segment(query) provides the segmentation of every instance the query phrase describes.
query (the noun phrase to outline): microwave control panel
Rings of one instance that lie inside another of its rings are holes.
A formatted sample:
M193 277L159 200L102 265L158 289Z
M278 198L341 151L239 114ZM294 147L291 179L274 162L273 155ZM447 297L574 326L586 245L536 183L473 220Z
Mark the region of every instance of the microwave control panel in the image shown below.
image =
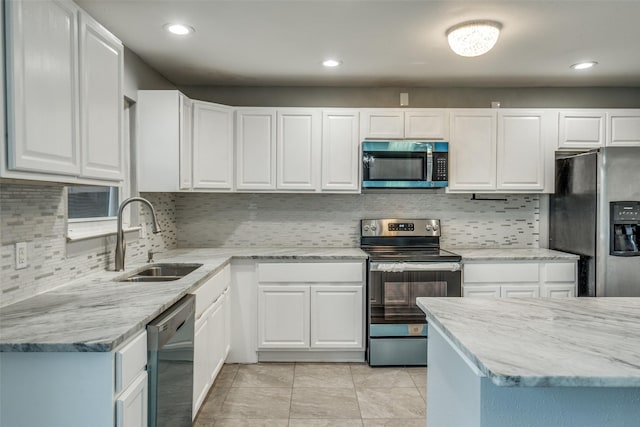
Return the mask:
M447 153L433 153L433 164L434 162L432 181L448 181L448 157Z

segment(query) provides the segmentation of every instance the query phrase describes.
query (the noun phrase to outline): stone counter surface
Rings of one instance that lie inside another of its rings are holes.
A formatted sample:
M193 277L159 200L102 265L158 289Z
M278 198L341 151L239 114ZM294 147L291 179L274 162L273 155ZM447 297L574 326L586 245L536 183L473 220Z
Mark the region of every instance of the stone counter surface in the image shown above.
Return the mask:
M494 249L450 249L444 248L461 256L463 262L478 261L574 261L579 259L579 256L572 254L543 248L521 249L504 248Z
M497 299L469 298L417 298L418 305L426 314L427 321L439 327L450 341L477 369L499 386L546 387L566 386L571 387L640 387L640 298L519 298Z
M157 254L154 262L202 263L202 266L183 278L175 281L150 283L138 282L118 282L113 279L127 276L146 265L142 263L128 265L125 272L105 271L91 275L37 296L0 308L0 352L104 352L112 350L142 329L152 320L184 296L224 268L232 259L327 260L366 259L366 254L358 249L324 248L220 248L216 249L180 249Z

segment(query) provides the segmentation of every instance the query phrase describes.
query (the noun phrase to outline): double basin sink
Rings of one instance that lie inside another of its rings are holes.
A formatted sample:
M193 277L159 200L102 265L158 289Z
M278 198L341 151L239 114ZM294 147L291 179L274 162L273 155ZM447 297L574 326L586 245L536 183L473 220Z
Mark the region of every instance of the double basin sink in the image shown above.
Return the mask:
M116 280L120 282L162 282L179 280L180 279L202 266L202 264L176 263L157 263L139 270L125 277Z

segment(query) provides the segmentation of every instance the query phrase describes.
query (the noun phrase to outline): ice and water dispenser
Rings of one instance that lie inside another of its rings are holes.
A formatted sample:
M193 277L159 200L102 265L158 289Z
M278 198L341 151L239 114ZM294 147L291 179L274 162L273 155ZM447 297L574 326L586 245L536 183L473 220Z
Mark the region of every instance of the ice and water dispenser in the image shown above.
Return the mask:
M640 256L640 251L639 247L640 239L640 201L627 201L625 202L610 202L610 255L617 256Z

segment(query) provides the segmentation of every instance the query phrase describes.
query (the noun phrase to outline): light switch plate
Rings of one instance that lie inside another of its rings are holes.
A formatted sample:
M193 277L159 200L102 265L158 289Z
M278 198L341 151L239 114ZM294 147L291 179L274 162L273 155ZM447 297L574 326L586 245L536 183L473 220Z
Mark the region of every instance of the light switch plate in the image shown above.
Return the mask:
M16 252L15 256L16 264L16 269L22 269L26 268L28 264L27 251L27 242L20 242L16 244L15 248Z

